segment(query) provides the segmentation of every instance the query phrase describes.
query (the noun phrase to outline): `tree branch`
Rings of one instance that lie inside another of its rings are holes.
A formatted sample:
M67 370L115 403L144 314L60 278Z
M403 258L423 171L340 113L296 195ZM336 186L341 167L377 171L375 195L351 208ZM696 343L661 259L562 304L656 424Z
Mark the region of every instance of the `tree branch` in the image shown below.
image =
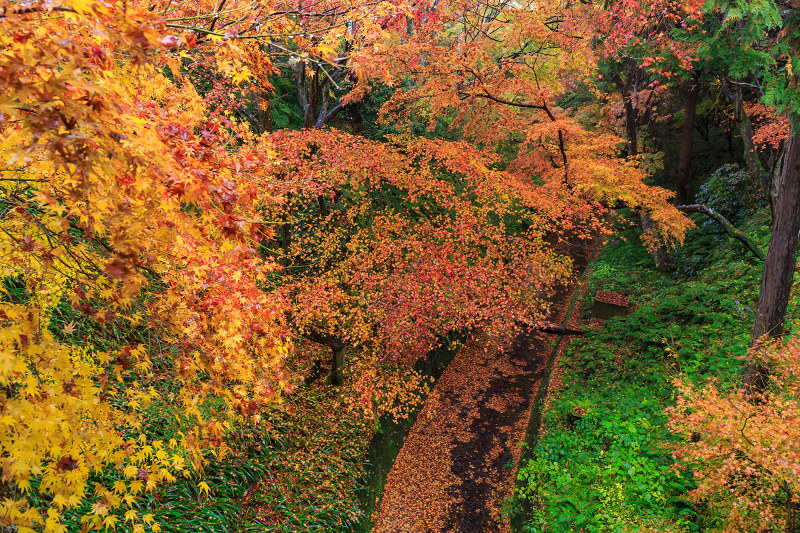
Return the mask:
M724 229L728 236L736 239L743 243L745 247L749 250L763 262L766 258L765 253L756 242L744 233L735 227L725 218L714 210L704 205L696 204L682 205L675 207L680 211L688 213L702 213L719 223Z
M514 321L517 325L525 328L546 333L564 335L582 335L586 333L586 331L578 329L574 329L561 325L554 324L546 322L538 325L533 325L518 321Z
M321 344L334 350L340 349L346 345L343 340L336 336L314 330L309 330L302 334L307 339L316 343Z

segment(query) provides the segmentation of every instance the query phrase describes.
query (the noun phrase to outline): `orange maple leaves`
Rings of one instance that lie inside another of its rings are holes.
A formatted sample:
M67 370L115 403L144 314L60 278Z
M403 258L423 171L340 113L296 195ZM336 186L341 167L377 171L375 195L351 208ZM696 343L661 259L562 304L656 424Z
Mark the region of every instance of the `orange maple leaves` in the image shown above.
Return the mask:
M387 144L367 141L335 131L280 132L264 138L259 150L280 153L275 163L255 186L274 196L286 197L286 204L265 205L266 217L288 226L292 234L273 243L270 253L285 267L277 287L292 304L292 322L297 331L314 336L336 337L353 348L406 367L431 350L450 332L484 329L508 338L520 322L534 324L544 316L544 298L555 282L566 275L567 262L551 253L543 241L547 202L525 191L513 176L488 168L495 158L466 144L395 137ZM380 383L364 383L368 390L380 391ZM357 350L348 364L361 366ZM362 390L362 400L369 406L369 394Z
M680 394L676 405L668 410L670 417L669 428L684 439L675 447L675 455L693 466L698 487L688 494L692 500L710 502L725 518L725 531L752 531L785 527L787 523L797 519L798 497L800 493L800 451L797 434L800 405L797 400L800 389L800 341L793 339L787 342L760 346L754 349L754 354L771 369L769 394L755 399L744 394L742 390L730 390L713 380L701 386L682 381L676 382Z

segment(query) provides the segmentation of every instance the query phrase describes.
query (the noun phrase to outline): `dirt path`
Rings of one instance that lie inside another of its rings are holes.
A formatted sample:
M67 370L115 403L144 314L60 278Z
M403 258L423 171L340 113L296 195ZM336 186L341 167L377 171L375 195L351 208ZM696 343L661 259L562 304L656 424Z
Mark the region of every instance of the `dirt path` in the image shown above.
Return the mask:
M402 448L389 475L374 529L375 533L510 532L510 524L502 515L503 499L513 494L516 467L531 408L551 349L551 341L545 335L522 333L511 348L504 352L491 347L491 338L477 338L460 350L438 381ZM555 297L552 320L562 321L574 286L562 291ZM587 246L581 244L571 251L576 271L582 272L589 254Z

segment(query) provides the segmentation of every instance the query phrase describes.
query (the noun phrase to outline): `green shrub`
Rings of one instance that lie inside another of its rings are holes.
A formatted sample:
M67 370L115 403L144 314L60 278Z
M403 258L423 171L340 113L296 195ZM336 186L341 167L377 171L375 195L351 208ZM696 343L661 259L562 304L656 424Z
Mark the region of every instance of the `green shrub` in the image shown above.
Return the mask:
M725 164L715 171L704 183L700 188L696 197L697 203L704 204L716 210L728 219L732 224L738 224L754 214L758 209L767 205L767 198L761 189L760 184L743 169L734 164ZM706 224L715 224L709 220L702 223Z

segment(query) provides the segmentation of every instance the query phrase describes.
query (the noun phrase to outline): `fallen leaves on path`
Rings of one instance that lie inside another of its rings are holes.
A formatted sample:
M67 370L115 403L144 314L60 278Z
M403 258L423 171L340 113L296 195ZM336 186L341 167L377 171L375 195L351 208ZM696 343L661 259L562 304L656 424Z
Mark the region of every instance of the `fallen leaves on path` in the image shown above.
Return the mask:
M461 349L440 379L407 438L389 476L375 529L377 533L458 531L462 532L511 531L502 514L502 500L513 492L513 468L519 457L518 443L522 440L527 425L530 407L541 372L540 357L530 358L530 345L532 341L544 346L541 340L521 337L512 350L484 349L489 343L485 337L477 337Z
M552 346L552 337L541 334L520 334L511 348L504 350L497 347L496 339L478 335L460 350L438 381L406 440L389 474L374 529L375 533L467 533L510 532L509 520L503 514L503 500L513 494L516 469L533 402ZM563 320L573 291L572 287L562 289L554 298L551 314L555 320ZM575 272L582 271L590 254L588 245L584 245L570 254L576 261ZM563 353L566 341L560 347Z

